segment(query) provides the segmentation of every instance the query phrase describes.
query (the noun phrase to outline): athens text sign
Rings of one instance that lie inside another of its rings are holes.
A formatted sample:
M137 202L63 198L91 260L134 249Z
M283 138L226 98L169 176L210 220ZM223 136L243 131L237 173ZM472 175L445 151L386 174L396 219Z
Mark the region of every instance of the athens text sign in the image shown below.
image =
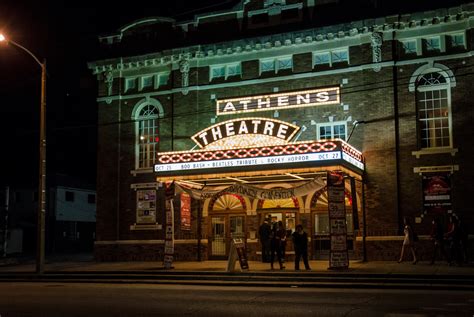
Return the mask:
M203 148L212 143L228 137L237 136L241 136L251 134L260 134L278 138L288 142L295 134L299 129L299 127L289 123L278 120L266 118L245 118L241 119L230 120L216 124L203 130L191 137L201 148Z
M256 96L242 97L229 99L219 100L216 101L217 115L233 114L240 113L262 111L276 110L281 109L296 108L340 103L340 92L339 87L330 87L332 88L316 89L301 91L279 93Z

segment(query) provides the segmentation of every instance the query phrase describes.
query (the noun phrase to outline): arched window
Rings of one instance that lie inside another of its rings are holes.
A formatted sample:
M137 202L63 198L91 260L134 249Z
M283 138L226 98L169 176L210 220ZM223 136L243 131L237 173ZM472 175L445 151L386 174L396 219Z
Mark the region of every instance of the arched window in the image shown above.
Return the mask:
M416 89L416 98L418 121L418 127L420 142L421 149L436 148L445 148L452 147L452 130L451 107L451 90L450 79L446 72L440 69L435 69L431 68L426 70L417 77L415 85Z
M154 166L156 154L159 148L159 130L158 121L160 113L158 107L149 103L145 103L137 109L135 118L137 127L137 162L138 168L147 168Z

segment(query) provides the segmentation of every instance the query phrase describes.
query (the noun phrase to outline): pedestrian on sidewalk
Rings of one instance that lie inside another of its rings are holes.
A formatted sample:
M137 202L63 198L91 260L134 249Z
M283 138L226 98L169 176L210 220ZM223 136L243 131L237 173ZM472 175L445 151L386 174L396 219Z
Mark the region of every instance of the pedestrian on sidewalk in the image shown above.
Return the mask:
M275 252L280 266L280 269L284 269L285 267L283 264L281 250L281 241L279 224L280 223L276 222L273 224L271 236L271 255L270 259L271 267L272 271L274 268L273 264L275 259Z
M299 263L302 256L306 271L307 270L311 270L308 260L308 254L307 250L308 244L308 237L307 233L303 230L303 226L299 223L296 227L296 231L292 234L293 242L295 253L295 270L299 270Z
M264 221L259 228L259 237L261 245L262 257L262 262L265 263L269 263L270 261L271 245L271 227L269 223L269 219L267 218L266 217Z
M445 250L444 245L444 232L443 227L439 219L438 218L434 218L432 222L432 227L430 235L432 243L433 243L433 251L431 260L430 265L434 264L436 259L438 249L439 250L440 250L442 256L448 261L448 257Z
M463 222L459 216L458 217L458 225L460 233L459 234L462 259L465 264L469 263L468 250L468 244L469 238L468 229L464 222Z
M460 245L460 231L458 222L456 217L451 215L449 218L448 230L445 234L445 237L448 243L449 249L449 265L453 265L455 263L460 263L460 251L459 253Z
M282 260L283 264L284 262L285 264L286 254L287 234L286 229L284 226L282 221L278 221L279 231L278 229L278 234L280 238L280 245Z
M404 217L403 219L404 223L404 240L402 245L400 257L398 261L398 263L399 263L403 262L404 254L405 249L408 248L410 249L413 256L413 260L412 264L416 264L418 262L416 254L415 243L418 239L416 233L415 233L408 217Z

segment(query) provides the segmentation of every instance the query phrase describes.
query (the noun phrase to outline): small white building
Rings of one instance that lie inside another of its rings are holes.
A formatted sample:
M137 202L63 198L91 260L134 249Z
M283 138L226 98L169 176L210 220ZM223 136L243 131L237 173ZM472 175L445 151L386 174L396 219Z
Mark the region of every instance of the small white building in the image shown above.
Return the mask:
M92 251L95 238L96 208L96 193L92 186L76 183L61 174L53 179L55 185L49 186L46 213L46 252L85 252ZM36 237L38 198L37 188L29 188L9 187L8 209L6 218L5 206L2 211L2 216L0 220L0 248L3 254L5 238L7 236L7 254L20 253L34 253L36 248ZM5 228L8 233L5 235Z

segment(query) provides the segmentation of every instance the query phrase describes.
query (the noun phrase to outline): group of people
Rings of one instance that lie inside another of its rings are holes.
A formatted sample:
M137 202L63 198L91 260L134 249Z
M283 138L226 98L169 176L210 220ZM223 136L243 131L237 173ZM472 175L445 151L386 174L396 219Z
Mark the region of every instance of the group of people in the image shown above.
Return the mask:
M455 263L468 262L468 236L467 231L456 216L451 215L449 218L449 223L445 232L444 227L439 218L434 218L432 221L432 227L430 236L433 246L431 261L430 263L434 264L439 253L446 259L449 265L455 264ZM416 242L418 241L418 237L411 224L408 217L404 217L404 240L402 245L400 257L398 263L403 262L405 250L409 249L411 251L413 258L413 264L416 264L418 261L416 249ZM448 246L448 252L446 252L445 246Z
M278 261L280 269L285 269L285 256L287 237L287 232L282 222L283 221L277 221L270 225L270 219L266 218L259 229L259 234L262 250L262 262L270 263L272 271L274 269L275 255ZM295 270L299 270L299 264L302 257L306 270L310 270L308 259L308 254L307 250L308 244L308 235L303 229L302 225L298 224L295 229L297 230L291 234L291 235L295 252Z

